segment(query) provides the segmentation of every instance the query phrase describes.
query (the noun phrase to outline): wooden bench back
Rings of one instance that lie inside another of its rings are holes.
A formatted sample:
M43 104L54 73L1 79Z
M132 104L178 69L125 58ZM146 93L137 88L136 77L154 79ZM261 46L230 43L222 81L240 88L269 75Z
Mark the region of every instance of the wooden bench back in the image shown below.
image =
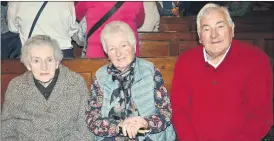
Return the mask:
M235 24L235 31L236 33L241 32L272 32L273 34L274 25L274 21L272 17L266 16L257 16L255 17L232 17L232 19ZM190 16L186 17L161 17L160 20L160 32L196 32L197 30L196 20L196 16Z
M249 16L245 17L231 17L234 23L254 24L259 24L272 23L274 22L274 18L273 20L272 16ZM196 23L197 16L184 16L180 17L170 16L161 16L160 19L160 24L167 24L176 23L180 24L191 23Z
M186 33L171 32L167 33L139 33L140 47L140 53L141 57L149 57L156 56L154 57L173 56L177 56L182 52L199 45L197 33ZM250 43L255 45L259 47L265 51L270 57L271 58L273 58L274 50L274 33L235 33L235 39Z
M165 33L139 33L140 53L140 57L158 57L177 56L182 52L199 45L197 33L189 33L171 32ZM251 43L258 46L268 53L268 55L272 58L273 58L274 46L273 48L274 40L274 33L235 33L235 39ZM77 58L80 58L80 56L82 49L80 48L75 47L74 49L74 53Z
M95 73L100 67L108 63L108 59L76 59L74 60L63 60L62 63L63 64L71 69L71 70L76 72L83 76L86 82L88 88L90 89ZM2 60L1 65L1 104L2 104L7 87L9 83L13 78L22 74L26 71L27 71L24 65L17 60ZM160 58L144 58L154 63L155 66L160 69L161 72L165 81L166 86L169 92L170 92L172 79L173 77L173 72L177 57L164 57Z
M239 24L235 24L235 33L244 32L272 32L273 28L274 30L274 25L269 23L263 24L251 24L237 23ZM190 24L179 24L175 23L173 24L161 24L160 27L160 32L197 32L197 27L196 23Z

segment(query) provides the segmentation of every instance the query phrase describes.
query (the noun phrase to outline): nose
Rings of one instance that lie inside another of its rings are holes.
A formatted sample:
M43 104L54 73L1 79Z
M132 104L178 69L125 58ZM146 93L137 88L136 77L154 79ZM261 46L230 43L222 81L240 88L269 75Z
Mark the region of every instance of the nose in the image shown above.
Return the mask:
M41 70L47 70L48 69L48 65L46 61L42 61L41 66Z
M218 33L217 29L213 29L212 31L211 29L211 38L215 39L218 35Z
M116 56L118 57L122 55L121 50L122 49L118 48L116 50Z

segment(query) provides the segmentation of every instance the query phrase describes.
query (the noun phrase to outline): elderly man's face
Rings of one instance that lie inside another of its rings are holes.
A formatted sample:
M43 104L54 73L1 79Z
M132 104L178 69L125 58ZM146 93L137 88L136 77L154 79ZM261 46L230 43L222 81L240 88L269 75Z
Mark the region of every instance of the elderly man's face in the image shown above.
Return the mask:
M130 64L133 60L135 56L135 51L133 46L131 45L130 44L127 37L125 33L121 32L117 32L112 34L111 38L110 38L106 40L107 52L108 55L110 60L116 68L122 71L124 71Z
M217 57L223 55L232 42L232 39L234 35L234 26L233 24L231 28L228 23L228 22L224 13L218 10L211 10L209 14L201 18L200 25L200 33L199 35L200 41L203 45L209 56L213 57Z
M32 71L33 74L36 79L43 83L45 83L50 82L53 78L55 74L55 70L58 68L59 64L59 62L55 60L53 49L47 46L48 45L42 45L44 46L36 47L32 48L30 51L30 62L28 67L27 65L28 70Z

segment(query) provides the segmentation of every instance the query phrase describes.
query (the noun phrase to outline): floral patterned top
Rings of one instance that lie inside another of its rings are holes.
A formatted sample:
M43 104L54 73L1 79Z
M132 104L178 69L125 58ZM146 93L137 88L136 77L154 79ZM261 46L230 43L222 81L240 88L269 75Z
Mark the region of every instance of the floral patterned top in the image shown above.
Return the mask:
M115 120L112 118L102 118L101 115L101 110L103 103L102 98L103 100L103 94L98 83L98 81L96 77L95 77L92 85L92 89L91 94L88 101L88 108L85 114L86 114L86 122L91 132L98 136L109 137L113 137L117 136L116 129L120 121L119 120ZM145 120L148 122L148 126L151 130L151 133L157 133L162 131L169 125L166 121L171 118L171 115L172 111L171 106L166 87L165 87L163 78L159 70L155 68L154 78L155 86L155 95L154 97L155 101L155 105L159 110L159 114L146 117L145 116ZM131 100L131 111L138 111L137 107L135 105L133 100Z

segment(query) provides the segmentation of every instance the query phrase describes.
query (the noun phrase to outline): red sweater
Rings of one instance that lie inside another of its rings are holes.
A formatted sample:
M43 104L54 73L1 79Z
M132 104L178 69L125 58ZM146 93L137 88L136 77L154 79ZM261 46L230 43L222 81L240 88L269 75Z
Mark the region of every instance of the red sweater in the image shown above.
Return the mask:
M271 66L268 56L262 51L258 47L234 40L228 53L224 60L216 69L207 63L205 61L203 54L203 47L199 46L181 54L176 64L172 86L171 102L173 111L172 120L174 126L179 140L184 141L260 141L270 129L273 121L272 101L273 85Z

